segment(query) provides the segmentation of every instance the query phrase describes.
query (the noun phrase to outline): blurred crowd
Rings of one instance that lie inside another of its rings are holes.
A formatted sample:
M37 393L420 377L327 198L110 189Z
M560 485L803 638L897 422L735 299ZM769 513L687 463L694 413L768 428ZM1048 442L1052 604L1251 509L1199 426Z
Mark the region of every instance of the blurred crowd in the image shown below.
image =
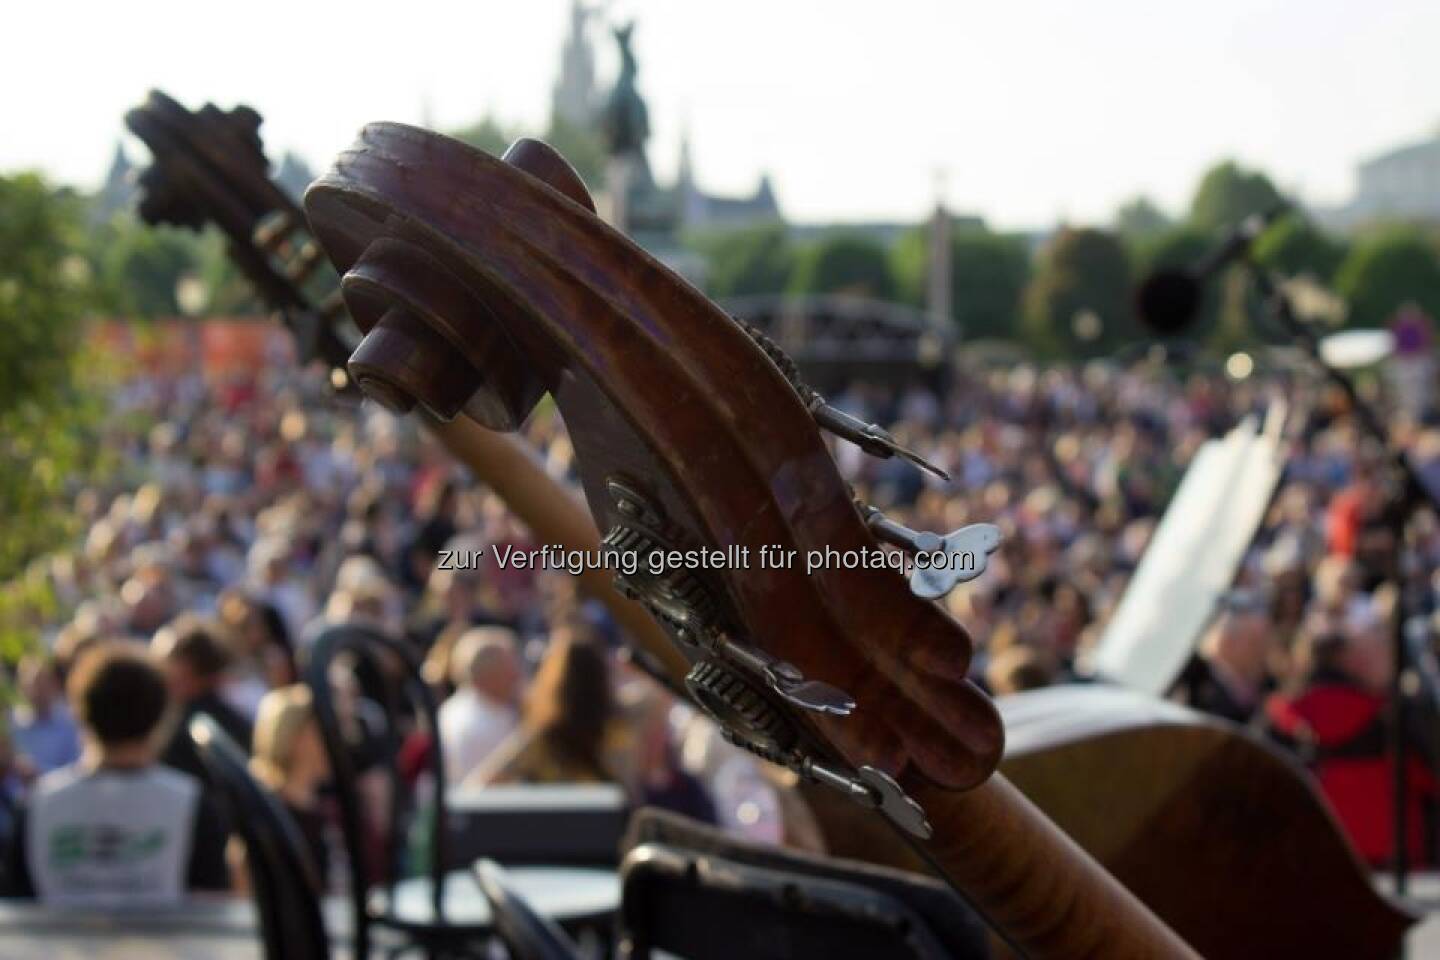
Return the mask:
M616 624L563 573L497 567L494 546L539 547L493 494L471 480L426 432L367 403L333 395L321 376L278 365L251 379L137 376L117 396L104 440L122 465L109 486L76 491L83 540L45 560L56 603L38 622L44 643L13 667L19 702L10 710L0 792L9 850L3 883L13 894L80 895L103 886L95 846L139 840L86 838L83 812L68 835L52 824L66 810L142 789L117 771L146 771L147 808L183 810L155 828L188 831L188 886L206 890L245 882L210 815L183 720L205 712L251 754L252 769L291 809L322 865L336 859L328 768L302 672L308 646L327 624L362 622L411 647L438 699L441 757L449 783L613 782L635 803L661 805L755 838L820 848L820 834L783 773L753 760L627 662ZM1000 524L1005 537L987 572L943 601L976 642L975 678L997 696L1084 678L1087 659L1188 463L1203 442L1283 401L1288 416L1286 472L1232 591L1227 594L1172 696L1281 742L1314 771L1365 858L1379 864L1389 855L1388 693L1395 665L1391 626L1398 617L1424 625L1440 611L1440 525L1425 514L1412 527L1402 562L1389 509L1392 478L1339 395L1294 372L1264 373L1237 380L1215 373L1096 364L1077 369L1021 366L957 373L943 390L853 382L830 398L851 413L884 426L953 476L940 483L900 460L877 460L841 443L835 456L860 497L914 528L947 531L980 520ZM1415 856L1431 861L1430 716L1417 709L1413 785ZM1440 423L1392 408L1388 423L1424 477L1440 490ZM557 416L543 406L524 429L552 476L574 482L573 451ZM370 698L362 670L335 670L334 682L351 719L362 773ZM89 874L54 869L56 836L69 836ZM405 746L412 777L433 745L419 730ZM482 561L444 569L435 562L444 549ZM375 779L373 810L384 810L386 784ZM39 850L37 818L52 825Z

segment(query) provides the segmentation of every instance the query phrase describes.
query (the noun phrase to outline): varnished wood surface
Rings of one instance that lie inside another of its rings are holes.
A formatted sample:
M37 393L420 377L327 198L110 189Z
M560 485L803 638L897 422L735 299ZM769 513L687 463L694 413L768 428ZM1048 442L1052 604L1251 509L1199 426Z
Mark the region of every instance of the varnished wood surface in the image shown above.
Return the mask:
M1007 727L1007 751L1000 771L1062 830L1205 957L1217 960L1281 957L1389 958L1395 956L1414 917L1374 891L1368 874L1303 771L1234 726L1175 705L1116 688L1078 685L1033 691L997 700ZM854 811L815 791L809 794L833 853L916 870L927 869L921 857L871 829ZM929 805L947 817L965 804L941 795Z
M958 794L945 794L927 785L907 783L913 796L929 810L936 833L930 851L981 912L1031 957L1070 958L1077 960L1127 960L1143 958L1191 958L1199 956L1153 913L1137 904L1133 895L998 773L980 787Z
M570 430L592 512L604 528L617 519L603 486L611 475L637 477L681 530L678 548L774 545L803 557L811 550L862 551L877 549L800 398L749 337L707 299L572 200L510 165L445 137L397 124L374 124L307 193L305 203L315 234L341 273L373 259L376 243L415 243L452 278L472 290L475 308L447 315L448 338L491 337L498 323L555 397ZM802 717L817 750L836 750L851 763L868 763L899 775L911 763L937 782L959 789L983 781L1000 755L1002 730L988 700L967 681L969 638L937 605L916 599L893 570L822 569L808 576L802 563L782 569L736 568L701 574L745 640L852 694L861 706L848 718Z
M374 259L378 243L415 243L443 269L442 287L457 281L471 290L476 302L466 316L446 315L445 335L492 337L497 323L555 398L570 430L592 512L606 525L614 519L603 483L615 476L638 480L681 531L681 546L854 550L876 548L797 394L748 336L706 299L576 203L570 183L553 190L511 166L445 138L401 125L373 124L306 195L306 209L317 236L340 271ZM855 695L861 706L850 718L802 719L819 754L890 769L928 807L936 825L935 855L981 908L1033 957L1193 957L1191 951L1001 779L979 786L998 759L1002 735L991 705L967 680L969 639L936 605L915 599L894 572L826 569L807 576L803 570L725 570L705 576L742 638ZM403 368L386 388L407 389Z
M1368 869L1357 859L1337 822L1303 770L1272 747L1228 723L1122 689L1097 686L1074 686L1024 693L999 701L1010 740L1002 767L1014 784L1207 957L1283 956L1381 958L1394 956L1412 919L1373 890Z

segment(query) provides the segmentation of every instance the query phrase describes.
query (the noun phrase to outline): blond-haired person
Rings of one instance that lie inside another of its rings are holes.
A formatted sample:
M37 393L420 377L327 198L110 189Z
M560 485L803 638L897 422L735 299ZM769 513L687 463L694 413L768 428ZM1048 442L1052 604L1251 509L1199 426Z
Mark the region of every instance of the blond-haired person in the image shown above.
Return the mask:
M328 876L327 817L320 793L332 774L313 708L310 690L300 683L271 690L261 699L258 707L252 745L251 771L255 778L276 795L298 826L322 886ZM242 876L237 875L237 886L244 886Z

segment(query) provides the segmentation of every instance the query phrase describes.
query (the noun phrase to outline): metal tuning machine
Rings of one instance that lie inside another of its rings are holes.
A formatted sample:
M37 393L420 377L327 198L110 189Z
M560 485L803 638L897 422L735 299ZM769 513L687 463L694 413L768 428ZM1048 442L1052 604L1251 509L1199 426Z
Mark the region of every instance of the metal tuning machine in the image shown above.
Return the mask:
M885 773L865 765L853 771L809 755L803 748L799 728L779 704L827 716L846 717L857 707L853 696L826 682L806 678L795 665L730 637L719 603L697 576L688 571L649 572L646 560L655 551L673 548L672 526L660 507L623 478L613 477L606 482L617 519L604 538L605 549L637 551L636 575L616 577L619 590L647 606L695 662L685 680L686 692L719 726L727 740L768 761L787 767L807 780L831 786L866 807L875 809L906 831L926 839L931 831L923 810Z
M936 465L926 460L916 452L902 445L887 431L875 424L869 424L831 405L816 393L810 401L810 411L819 426L836 435L855 444L871 455L883 459L898 456L946 482L951 479L948 473Z
M944 535L926 531L916 531L887 517L875 507L863 504L857 504L868 527L878 539L912 552L918 558L908 580L912 593L924 599L937 599L946 595L957 585L975 579L987 569L989 556L997 550L1002 539L997 525L986 523L970 524Z
M879 812L899 828L921 839L929 839L932 835L932 829L924 810L914 799L907 795L894 779L875 767L864 765L852 770L809 756L793 746L779 746L773 733L767 729L764 736L757 738L749 736L733 727L722 723L723 736L732 743L768 761L791 770L803 780L823 785L840 792L859 805Z
M791 704L807 711L836 716L847 716L857 707L854 698L843 690L822 681L808 679L791 663L775 658L756 648L722 637L720 643L724 655L764 679L768 687Z
M802 399L818 426L860 447L872 456L883 459L899 456L940 479L948 482L950 477L946 471L926 460L914 451L898 443L890 433L877 425L867 423L831 405L817 392L804 382L793 359L760 328L737 318L736 321L778 368Z

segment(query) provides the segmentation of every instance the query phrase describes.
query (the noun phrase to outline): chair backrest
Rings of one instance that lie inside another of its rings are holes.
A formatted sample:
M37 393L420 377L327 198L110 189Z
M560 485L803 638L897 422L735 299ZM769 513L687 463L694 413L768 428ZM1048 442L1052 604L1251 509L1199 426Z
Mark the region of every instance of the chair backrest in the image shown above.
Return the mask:
M374 877L392 891L401 878L400 872L413 804L399 765L403 716L411 712L433 740L428 767L435 787L428 815L428 865L436 923L445 924L444 901L445 866L443 848L448 829L444 803L445 781L436 705L430 689L423 681L417 659L409 647L361 624L338 624L322 629L309 644L303 679L311 691L316 719L331 767L349 867L349 887L356 957L367 957L370 943L370 884ZM359 665L367 665L381 680L380 702L384 717L380 753L390 781L391 803L384 862L373 866L363 818L358 775L345 735L331 680L331 668L343 653L354 657Z
M329 956L329 940L321 909L322 886L315 864L293 819L273 793L261 786L248 772L245 752L206 714L193 717L188 729L204 770L244 846L249 877L261 923L261 932L267 960L307 960Z
M989 957L989 936L980 918L946 884L917 874L743 841L716 829L671 813L645 808L632 818L622 863L621 955L644 958L655 948L692 960L737 956L758 958L823 957L829 960L869 957L965 960Z
M472 871L489 905L495 933L503 943L511 960L576 960L579 954L575 945L557 924L536 912L511 886L502 867L492 859L481 859L474 864Z

